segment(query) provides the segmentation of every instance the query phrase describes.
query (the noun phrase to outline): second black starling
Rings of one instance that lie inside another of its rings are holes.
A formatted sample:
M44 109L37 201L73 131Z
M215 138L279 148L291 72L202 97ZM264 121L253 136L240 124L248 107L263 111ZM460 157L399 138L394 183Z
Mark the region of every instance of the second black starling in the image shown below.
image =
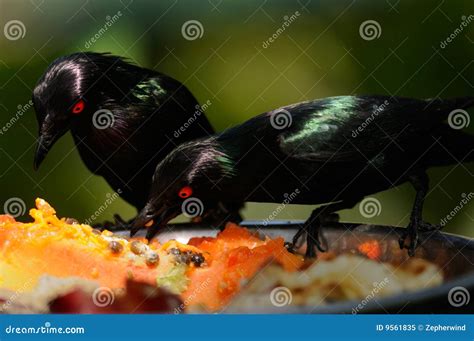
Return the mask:
M422 208L428 189L427 168L474 160L474 137L454 128L451 115L467 113L463 110L474 105L474 97L440 100L424 100L379 96L344 96L304 102L262 114L220 134L186 143L178 147L159 164L154 175L154 182L148 202L137 218L132 233L149 222L154 221L146 236L151 239L165 223L187 209L187 204L194 203L202 213L220 203L237 204L243 201L281 203L293 192L291 204L325 204L313 211L293 240L294 244L306 232L307 257L315 257L315 249L326 250L320 238L320 227L333 212L353 207L366 196L409 182L415 187L416 197L406 234L400 240L401 247L407 247L412 255L419 242L418 232L438 228L422 220ZM409 236L409 245L404 244Z

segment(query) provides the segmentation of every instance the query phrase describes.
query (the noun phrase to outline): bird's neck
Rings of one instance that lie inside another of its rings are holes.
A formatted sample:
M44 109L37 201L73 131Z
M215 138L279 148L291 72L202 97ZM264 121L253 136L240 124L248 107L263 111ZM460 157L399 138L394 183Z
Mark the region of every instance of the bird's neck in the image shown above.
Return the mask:
M126 139L130 136L129 131L129 127L124 119L117 115L111 114L111 111L103 111L100 119L100 114L95 117L86 117L76 125L71 128L71 132L80 152L84 152L96 154L99 158L109 158L111 151L123 153L134 143Z

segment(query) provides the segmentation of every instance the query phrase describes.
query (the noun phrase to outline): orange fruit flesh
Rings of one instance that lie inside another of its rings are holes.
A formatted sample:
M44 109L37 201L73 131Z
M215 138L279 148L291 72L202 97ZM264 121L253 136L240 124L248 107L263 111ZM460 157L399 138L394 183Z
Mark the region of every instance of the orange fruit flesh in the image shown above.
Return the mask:
M46 274L62 278L69 277L77 277L96 281L101 286L112 288L123 288L129 278L156 286L158 278L167 274L176 266L176 260L168 251L171 247L202 254L205 258L205 262L200 268L190 264L186 266L187 288L180 294L187 307L198 306L210 311L217 311L225 307L240 288L242 280L250 279L264 266L271 261L279 263L288 271L296 271L303 265L302 257L289 253L284 246L284 240L280 238L262 240L244 228L230 223L216 238L204 237L191 239L187 245L174 241L170 241L162 245L155 241L149 244L142 238L125 239L116 237L109 231L98 233L90 226L82 224L70 224L56 216L55 210L44 200L36 199L36 209L29 210L34 222L22 223L7 215L0 215L0 287L20 292L32 290L36 285L40 277ZM144 255L131 252L131 241L139 241L145 244L148 251L159 255L159 262L155 264L148 264ZM121 244L114 248L110 246L112 241Z

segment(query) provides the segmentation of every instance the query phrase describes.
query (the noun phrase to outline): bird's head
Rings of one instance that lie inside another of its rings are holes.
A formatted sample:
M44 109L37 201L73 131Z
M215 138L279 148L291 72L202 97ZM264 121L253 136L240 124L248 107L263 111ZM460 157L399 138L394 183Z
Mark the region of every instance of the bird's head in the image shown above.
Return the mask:
M37 169L55 142L69 130L80 127L87 128L93 126L92 118L94 113L101 109L103 104L112 101L117 101L123 98L128 92L129 88L135 81L137 72L133 72L137 67L124 61L119 57L107 54L93 53L76 53L71 55L56 59L47 69L38 81L33 92L33 101L39 127L39 137L34 162L34 168ZM127 74L135 74L135 75L127 78Z
M196 217L201 215L220 198L226 187L226 180L234 175L234 164L232 159L220 149L214 138L206 139L184 143L176 148L163 160L159 163L154 173L152 186L148 201L135 220L131 233L135 234L141 227L149 226L147 238L151 239L160 227L182 213L189 217Z

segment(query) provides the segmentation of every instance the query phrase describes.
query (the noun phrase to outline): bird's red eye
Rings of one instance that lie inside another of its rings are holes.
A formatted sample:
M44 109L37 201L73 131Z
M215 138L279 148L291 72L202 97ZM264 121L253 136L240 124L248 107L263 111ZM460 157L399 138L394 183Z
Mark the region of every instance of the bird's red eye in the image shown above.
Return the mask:
M78 114L79 114L84 110L85 104L83 100L79 100L74 106L72 110L72 113L77 115Z
M179 192L179 196L182 198L187 198L191 196L193 192L192 188L188 186L184 186Z

